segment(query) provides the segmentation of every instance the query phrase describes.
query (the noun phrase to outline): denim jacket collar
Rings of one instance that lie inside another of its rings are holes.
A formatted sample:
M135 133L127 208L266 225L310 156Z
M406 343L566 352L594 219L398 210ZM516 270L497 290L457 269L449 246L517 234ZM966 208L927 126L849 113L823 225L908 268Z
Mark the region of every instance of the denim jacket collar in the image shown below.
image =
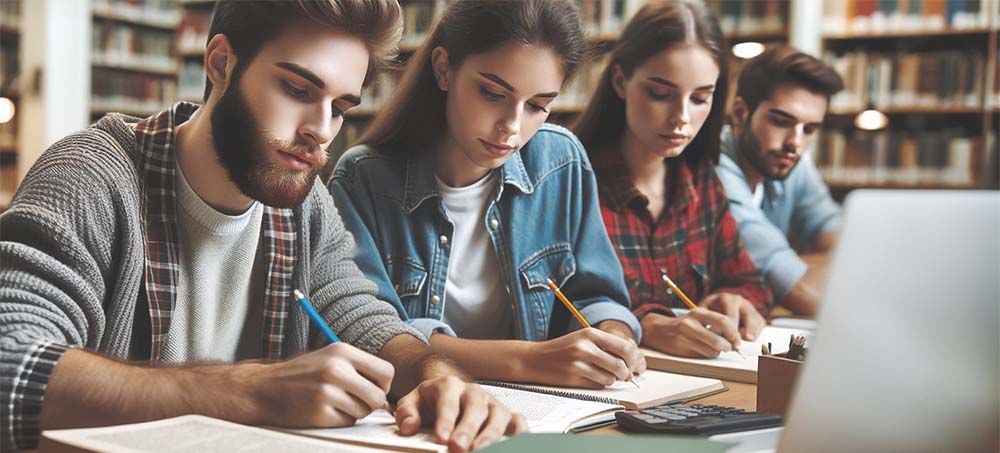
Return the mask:
M427 154L419 154L408 157L406 164L406 179L404 191L403 209L407 214L411 213L416 209L426 200L439 195L435 178L434 163L432 158ZM525 167L519 151L511 156L499 170L503 186L510 185L525 194L534 193L534 186ZM497 194L498 199L502 193L502 187Z

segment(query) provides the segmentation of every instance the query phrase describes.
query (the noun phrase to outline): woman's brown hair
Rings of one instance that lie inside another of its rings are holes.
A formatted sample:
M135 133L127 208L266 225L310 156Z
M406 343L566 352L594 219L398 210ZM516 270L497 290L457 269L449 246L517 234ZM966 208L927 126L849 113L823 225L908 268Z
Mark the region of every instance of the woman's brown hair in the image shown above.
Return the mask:
M716 20L702 2L682 0L652 1L642 7L625 27L617 43L612 50L608 65L603 72L591 101L572 128L590 154L604 151L610 146L616 146L626 128L625 101L613 90L612 81L615 65L620 66L626 77L630 77L638 67L655 55L673 46L681 44L696 44L706 49L714 58L719 67L719 76L716 80L712 106L708 118L699 132L681 155L692 164L707 158L717 163L720 150L720 133L725 121L725 103L728 91L728 51L723 34Z
M410 147L428 145L436 141L446 131L445 94L436 84L431 65L431 53L438 45L447 49L450 66L457 67L470 55L488 52L511 42L550 47L562 58L565 80L569 80L586 52L586 45L576 6L572 0L460 0L449 3L427 38L412 57L392 97L375 117L372 124L358 141L385 151L398 150L402 144Z

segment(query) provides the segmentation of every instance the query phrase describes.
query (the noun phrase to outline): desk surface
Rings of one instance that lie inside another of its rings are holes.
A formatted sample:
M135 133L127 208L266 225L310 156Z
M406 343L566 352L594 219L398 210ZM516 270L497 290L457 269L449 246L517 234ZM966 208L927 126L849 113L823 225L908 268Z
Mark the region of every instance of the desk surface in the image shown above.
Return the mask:
M730 390L693 401L693 403L702 404L710 404L728 406L734 407L750 411L756 410L756 385L746 383L727 381L723 381ZM625 432L616 426L608 426L584 433L587 434L598 434L602 435L611 434L625 434Z

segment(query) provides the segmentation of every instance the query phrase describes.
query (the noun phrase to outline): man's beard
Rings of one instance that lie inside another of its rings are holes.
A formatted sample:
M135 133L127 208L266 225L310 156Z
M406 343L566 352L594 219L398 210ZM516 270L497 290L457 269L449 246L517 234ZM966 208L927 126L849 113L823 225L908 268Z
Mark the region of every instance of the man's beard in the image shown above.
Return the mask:
M737 149L739 154L743 156L760 175L767 180L782 180L790 174L791 169L782 174L780 170L772 171L763 155L768 151L762 151L753 136L751 124L749 118L741 133L737 138Z
M267 157L268 149L264 146L270 146L287 151L302 147L310 154L322 152L317 146L297 145L274 138L265 140L243 97L236 77L232 82L223 94L211 115L211 132L213 144L220 163L226 170L230 179L245 196L275 208L293 208L299 206L308 195L322 166L318 164L306 172L296 172L273 163Z

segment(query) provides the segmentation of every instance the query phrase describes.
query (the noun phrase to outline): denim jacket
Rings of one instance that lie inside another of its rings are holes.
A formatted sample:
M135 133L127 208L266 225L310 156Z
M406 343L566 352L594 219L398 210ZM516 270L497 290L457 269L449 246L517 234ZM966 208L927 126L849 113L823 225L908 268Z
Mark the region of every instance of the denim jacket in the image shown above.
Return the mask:
M500 276L512 303L515 338L539 342L581 327L562 307L555 326L551 323L555 307L560 305L545 282L551 277L592 325L605 320L619 320L630 327L638 342L642 330L631 311L622 269L606 233L598 204L595 176L581 144L573 134L561 127L546 123L526 145L499 168L497 188L487 207L485 221L499 263ZM390 154L362 145L350 149L340 160L328 186L345 225L353 233L356 242L355 261L368 278L377 284L380 299L394 303L403 319L428 336L436 332L456 335L442 320L450 255L449 240L454 229L437 189L432 157L423 150L396 150Z

